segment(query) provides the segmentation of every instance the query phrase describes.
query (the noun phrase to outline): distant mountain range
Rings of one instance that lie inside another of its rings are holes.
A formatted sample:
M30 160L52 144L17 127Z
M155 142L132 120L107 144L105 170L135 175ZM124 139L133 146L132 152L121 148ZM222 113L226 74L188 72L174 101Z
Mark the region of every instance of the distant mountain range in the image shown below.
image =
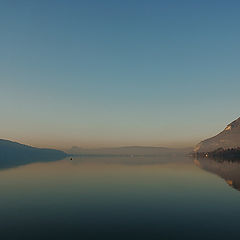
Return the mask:
M240 118L238 118L238 119L229 124L224 130L217 135L211 138L205 140L201 142L195 147L194 152L211 152L220 148L225 149L237 148L240 147Z
M88 149L77 147L75 146L68 150L65 151L70 154L81 155L97 155L101 156L103 155L108 156L106 155L113 156L148 156L171 155L182 154L180 155L186 154L191 151L191 148L173 148L157 147L137 146L116 147L114 148L104 148Z
M68 155L64 152L59 150L42 148L37 148L14 142L6 140L0 139L0 169L5 168L17 166L30 163L33 162L39 162L54 161L65 158Z

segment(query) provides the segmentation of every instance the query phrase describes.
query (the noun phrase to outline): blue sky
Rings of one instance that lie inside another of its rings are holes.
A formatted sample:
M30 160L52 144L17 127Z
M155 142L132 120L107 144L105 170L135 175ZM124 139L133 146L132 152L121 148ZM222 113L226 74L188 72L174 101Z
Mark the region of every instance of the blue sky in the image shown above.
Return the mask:
M163 146L184 146L193 145L202 139L213 135L223 129L226 124L239 117L240 87L239 77L240 35L239 27L240 21L240 3L236 1L108 1L26 1L1 1L0 14L0 98L1 120L0 133L2 138L6 138L40 146L64 147L73 145L88 146L146 145Z

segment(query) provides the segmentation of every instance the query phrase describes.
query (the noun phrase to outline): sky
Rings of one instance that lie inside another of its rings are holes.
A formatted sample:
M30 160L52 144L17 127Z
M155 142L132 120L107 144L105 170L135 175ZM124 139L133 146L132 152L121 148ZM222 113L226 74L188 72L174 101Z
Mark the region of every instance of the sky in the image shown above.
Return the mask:
M0 105L1 114L0 137L40 147L68 148L74 145L84 147L97 147L135 145L178 147L192 146L202 140L218 133L229 123L239 117L240 87L240 69L239 65L240 47L240 1L204 1L178 1L130 0L126 1L90 0L83 1L65 0L40 1L32 0L13 1L3 0L0 4Z

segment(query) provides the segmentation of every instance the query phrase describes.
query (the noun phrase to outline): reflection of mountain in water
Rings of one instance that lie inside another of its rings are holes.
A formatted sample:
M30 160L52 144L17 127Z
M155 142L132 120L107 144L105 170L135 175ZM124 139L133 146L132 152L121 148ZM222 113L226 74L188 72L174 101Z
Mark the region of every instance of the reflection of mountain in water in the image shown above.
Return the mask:
M56 161L64 158L68 155L62 151L57 150L53 149L46 149L36 148L18 143L0 139L0 169L3 169L15 167L28 164L31 163L37 162L41 162Z
M219 176L225 180L228 184L230 186L240 191L240 162L223 160L216 160L205 158L201 158L199 159L195 159L194 162L197 166L207 171L215 174Z

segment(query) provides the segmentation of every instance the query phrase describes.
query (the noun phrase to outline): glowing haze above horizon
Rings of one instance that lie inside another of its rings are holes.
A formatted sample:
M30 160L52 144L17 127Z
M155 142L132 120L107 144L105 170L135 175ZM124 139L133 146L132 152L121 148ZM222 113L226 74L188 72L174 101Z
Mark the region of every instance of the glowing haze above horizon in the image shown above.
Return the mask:
M239 68L240 38L240 3L236 1L111 1L104 0L100 1L26 1L2 1L0 11L1 36L0 41L0 99L1 115L0 138L12 140L41 147L54 147L63 148L72 146L91 147L134 145L179 147L192 146L201 140L214 135L239 116L240 88L240 72Z

